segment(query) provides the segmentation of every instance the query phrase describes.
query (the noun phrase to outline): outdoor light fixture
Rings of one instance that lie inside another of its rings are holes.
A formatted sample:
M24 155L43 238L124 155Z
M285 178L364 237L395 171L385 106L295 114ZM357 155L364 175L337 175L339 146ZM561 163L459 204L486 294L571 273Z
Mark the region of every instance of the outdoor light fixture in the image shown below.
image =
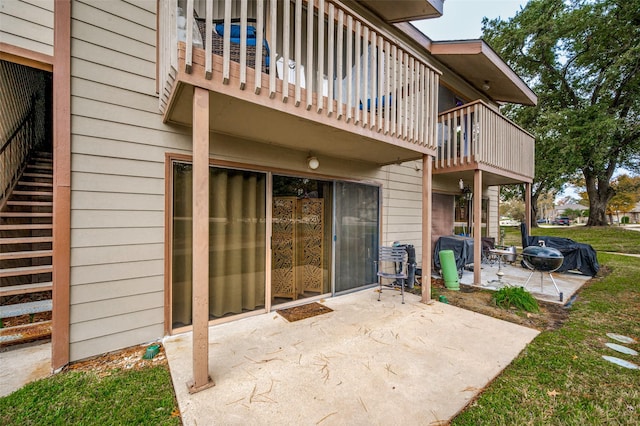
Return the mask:
M313 170L316 170L319 166L319 160L314 156L309 156L307 159L307 163L309 168Z
M468 185L466 186L465 186L463 181L461 178L459 181L459 188L460 190L467 200L470 200L473 196L472 190L471 189Z
M491 88L489 84L489 81L485 80L483 85L481 86L482 90L487 91Z

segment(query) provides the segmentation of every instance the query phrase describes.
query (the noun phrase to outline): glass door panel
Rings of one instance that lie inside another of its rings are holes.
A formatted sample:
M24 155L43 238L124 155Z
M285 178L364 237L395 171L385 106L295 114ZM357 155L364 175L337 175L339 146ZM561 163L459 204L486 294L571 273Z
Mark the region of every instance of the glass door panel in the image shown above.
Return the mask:
M210 216L209 239L210 248L209 267L209 318L213 319L263 308L265 304L266 173L210 167L210 187L209 202ZM192 282L192 164L176 162L173 166L172 302L172 320L174 328L191 324L192 300L191 296Z
M335 289L336 293L351 290L377 281L374 261L376 260L379 244L379 188L375 186L345 182L336 182L336 253L335 260L336 266Z
M274 305L330 292L332 207L332 183L312 179L273 175L272 226L272 301Z

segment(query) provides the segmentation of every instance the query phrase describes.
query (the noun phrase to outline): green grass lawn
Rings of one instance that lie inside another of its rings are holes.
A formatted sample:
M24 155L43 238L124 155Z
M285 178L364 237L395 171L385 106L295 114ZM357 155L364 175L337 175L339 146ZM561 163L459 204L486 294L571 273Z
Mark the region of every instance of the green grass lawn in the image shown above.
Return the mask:
M112 370L108 375L101 377L94 373L71 371L57 374L45 379L30 383L21 389L0 399L0 424L6 425L181 425L169 371L166 366L155 366L137 370Z
M615 352L605 346L606 342L617 343L605 335L612 332L640 339L640 259L636 257L608 254L603 251L638 252L640 233L612 228L537 229L535 234L561 236L592 244L597 251L599 262L610 272L583 288L570 310L569 320L558 330L542 332L469 407L454 419L452 425L640 425L640 371L627 369L605 361L601 356L608 355L639 363L638 357ZM624 345L640 352L640 343Z

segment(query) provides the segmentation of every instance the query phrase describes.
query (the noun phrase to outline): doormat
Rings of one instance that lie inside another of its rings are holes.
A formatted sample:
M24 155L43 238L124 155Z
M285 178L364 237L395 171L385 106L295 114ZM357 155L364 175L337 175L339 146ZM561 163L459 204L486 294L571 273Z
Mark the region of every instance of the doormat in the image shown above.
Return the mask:
M278 313L290 322L298 321L304 319L334 311L327 307L316 302L311 303L286 309L277 310Z

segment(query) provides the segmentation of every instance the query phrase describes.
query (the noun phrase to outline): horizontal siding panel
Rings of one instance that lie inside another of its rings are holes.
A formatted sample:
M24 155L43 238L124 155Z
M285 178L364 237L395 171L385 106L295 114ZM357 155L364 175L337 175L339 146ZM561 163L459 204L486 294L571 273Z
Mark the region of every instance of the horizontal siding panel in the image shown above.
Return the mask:
M74 343L70 344L70 361L76 361L116 350L138 345L142 342L150 342L161 338L164 333L162 323L141 327L97 338Z
M71 64L73 71L73 75L87 80L100 82L110 86L119 87L135 92L151 95L155 93L155 80L153 76L146 76L134 75L127 72L91 62L78 58L72 57Z
M153 309L135 311L125 314L104 318L76 323L71 323L70 329L71 341L73 343L80 341L116 333L120 333L135 328L152 325L163 321L163 307L151 308ZM75 306L72 306L70 315L74 316Z
M73 39L72 42L72 48L73 56L91 62L136 75L147 77L155 73L155 63L151 61L120 53L102 46L96 45L80 40Z
M155 14L156 10L156 2L148 0L126 0L128 1L123 1L125 2L139 8L151 13Z
M386 216L387 222L390 225L398 225L396 224L405 225L412 224L421 226L422 221L421 214L419 213L416 215L410 215L404 216L390 215Z
M94 100L117 105L126 105L131 108L160 115L158 107L158 97L152 94L143 94L122 89L114 86L110 86L97 82L76 77L72 77L71 82L71 92L72 96L88 98Z
M164 260L152 260L150 261L130 262L115 264L102 265L80 266L71 268L71 281L73 285L120 280L125 279L139 278L158 275L164 273Z
M85 98L74 96L71 101L71 106L74 116L88 117L97 119L110 121L132 126L141 127L140 123L145 123L147 128L151 126L157 130L163 130L164 125L161 121L160 115L156 113L151 113L118 105L100 102Z
M150 244L141 244L128 245L125 243L119 245L83 247L71 249L71 267L82 266L110 264L125 262L131 262L153 260L162 260L164 257L164 244L160 243ZM88 244L87 240L80 243Z
M421 195L422 189L421 185L413 183L408 183L391 180L385 185L385 190L394 191L398 190L403 191L407 191L417 193Z
M0 14L3 28L7 29L10 24L5 19L5 15L13 17L18 20L23 21L22 26L27 27L33 25L39 26L53 30L54 23L53 6L53 1L46 1L34 2L15 0L4 0L0 8L1 12Z
M387 229L388 233L416 233L416 235L420 235L421 231L421 224L394 223L394 224L389 223Z
M30 22L20 18L4 14L0 14L2 21L2 29L5 33L14 35L15 37L36 42L39 44L46 46L53 46L53 30L52 26L45 26ZM4 36L2 41L5 41Z
M157 178L136 177L128 176L106 175L100 175L97 179L93 174L81 172L72 172L72 179L74 182L74 190L108 192L123 192L139 194L164 194L164 180Z
M74 120L72 120L72 131L75 140L76 135L94 136L100 138L108 135L110 140L116 140L127 142L137 143L141 145L156 146L186 153L191 153L192 149L192 144L191 135L177 132L168 126L160 131L149 129L144 127L124 125L117 123L105 121L84 117L74 116Z
M53 56L53 46L48 44L39 42L31 39L8 33L0 31L0 41L22 48L40 53L47 55Z
M123 297L154 292L162 292L164 289L164 275L158 275L134 279L84 284L86 285L73 285L70 297L71 304L77 304L103 300L111 299L116 295L119 297Z
M410 201L420 201L422 204L422 197L421 193L419 193L408 191L402 191L396 190L394 191L390 191L385 198L386 201L390 201L394 200L394 201L402 204L403 200Z
M87 209L88 210L75 210L71 212L71 221L72 229L113 228L140 227L164 227L164 210L158 211L133 211L125 210L119 211L109 210L111 211Z
M102 174L118 175L123 176L134 176L143 177L164 179L164 164L159 162L134 160L79 154L72 154L72 170L75 172L82 172L91 173L95 176Z
M164 241L164 228L100 228L96 229L71 229L71 248L115 246L120 245L158 244ZM149 250L151 247L138 247L139 250ZM161 255L155 259L162 259Z
M160 211L164 211L164 196L160 195L138 194L129 194L123 193L119 194L98 192L72 191L72 196L71 209L78 209L123 210L137 210Z
M106 22L105 17L93 8L87 8L93 11L94 16L80 16L76 4L83 8L85 7L80 3L74 3L72 10L72 21L71 26L72 38L78 40L83 40L89 43L99 46L103 46L132 57L138 57L150 61L155 61L155 32L133 23L125 21L111 15L114 20L122 22L121 27L113 31L101 28L88 22L98 22L102 24Z
M73 325L105 318L109 319L134 312L139 312L148 311L157 308L162 308L164 301L164 297L162 292L156 292L147 294L133 295L92 302L79 304L73 306L70 313L70 320Z
M132 142L109 139L105 139L93 136L81 135L75 135L72 145L72 152L79 154L83 154L110 158L115 157L123 159L134 160L149 162L164 163L167 149L163 147Z
M404 217L412 217L416 216L416 212L420 212L421 215L421 210L415 209L410 209L390 206L386 206L383 213L385 217L389 216Z
M121 18L126 22L115 21L116 24L124 25L129 23L133 23L140 26L144 26L146 29L154 31L156 22L154 10L152 11L146 10L135 5L122 1L117 2L111 1L102 1L98 2L93 2L89 4L86 2L75 2L79 5L78 15L85 15L85 10L82 8L87 8L86 12L90 14L97 14L101 11L112 15ZM110 19L107 26L103 24L103 27L109 28L117 30L118 26L112 27L113 21ZM146 3L154 3L153 1L145 0ZM152 43L156 42L153 39Z

